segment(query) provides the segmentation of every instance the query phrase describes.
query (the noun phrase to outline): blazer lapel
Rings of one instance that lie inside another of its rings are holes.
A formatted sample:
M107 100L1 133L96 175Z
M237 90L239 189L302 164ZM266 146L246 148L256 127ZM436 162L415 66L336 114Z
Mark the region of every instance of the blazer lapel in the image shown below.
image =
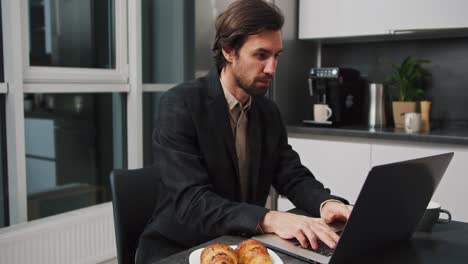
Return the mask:
M227 102L224 95L219 79L219 75L216 68L212 68L209 73L207 77L208 83L208 95L211 100L209 108L213 114L213 129L216 133L215 136L222 137L222 141L223 141L231 160L232 164L236 171L235 176L236 177L235 181L239 186L239 170L237 158L235 148L234 141L234 137L232 133L232 129L229 122L229 116Z

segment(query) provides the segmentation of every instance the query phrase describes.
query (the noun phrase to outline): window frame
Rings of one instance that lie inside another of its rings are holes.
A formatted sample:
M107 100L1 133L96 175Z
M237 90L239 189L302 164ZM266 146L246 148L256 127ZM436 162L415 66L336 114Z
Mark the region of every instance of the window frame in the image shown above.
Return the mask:
M5 227L9 226L10 222L10 216L9 218L10 213L9 208L10 208L9 199L9 189L4 186L8 186L9 179L8 176L8 158L7 151L6 128L6 118L5 114L7 109L0 109L0 120L3 124L1 134L4 136L0 138L0 152L3 153L1 157L3 166L0 169L2 173L2 177L0 177L0 181L6 180L3 184L5 192L3 193L6 197L4 203L4 216L5 220L4 225ZM0 96L4 95L6 96L8 90L7 88L7 84L2 82L0 85ZM6 100L3 101L6 103Z
M141 0L115 0L115 69L81 68L30 66L29 57L29 7L28 0L13 1L9 0L0 0L2 5L2 25L7 25L3 31L4 52L4 58L5 84L0 84L0 91L6 93L6 138L8 138L7 151L9 218L9 225L28 222L27 211L26 165L24 115L24 109L23 98L25 94L38 93L126 93L126 102L127 118L125 135L126 141L126 164L129 169L142 167L143 163L142 116L142 65L141 58L142 52L141 41Z
M129 75L127 49L128 51L127 38L127 0L115 0L115 14L114 18L115 24L115 69L84 68L70 67L34 66L30 66L29 45L30 41L29 34L29 7L28 0L21 0L21 11L23 19L21 25L22 36L24 41L22 42L24 75L23 74L24 82L33 84L38 83L90 83L101 84L103 83L124 84L128 83Z

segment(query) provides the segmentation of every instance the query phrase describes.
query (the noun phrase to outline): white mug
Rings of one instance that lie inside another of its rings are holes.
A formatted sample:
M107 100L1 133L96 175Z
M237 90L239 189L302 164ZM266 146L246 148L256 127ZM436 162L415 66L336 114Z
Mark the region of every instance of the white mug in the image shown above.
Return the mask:
M320 122L324 122L328 120L332 115L332 111L328 106L327 104L314 104L314 121Z
M406 132L409 133L415 133L420 131L421 129L421 115L420 113L410 112L409 113L405 113L404 118L404 122L405 126L404 127Z

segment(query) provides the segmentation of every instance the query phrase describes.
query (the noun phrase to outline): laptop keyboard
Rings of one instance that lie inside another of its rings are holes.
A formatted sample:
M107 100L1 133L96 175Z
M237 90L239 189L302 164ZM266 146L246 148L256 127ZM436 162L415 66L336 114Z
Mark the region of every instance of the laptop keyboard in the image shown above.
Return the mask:
M333 254L334 250L329 247L323 242L319 240L317 240L318 244L318 248L319 249L315 250L310 247L304 248L307 250L309 250L325 256L329 257ZM297 240L294 239L294 245L296 246L304 249Z
M316 250L314 250L310 247L307 248L307 249L315 252L322 255L329 257L333 254L334 250L329 247L324 243L322 241L318 240L318 249Z

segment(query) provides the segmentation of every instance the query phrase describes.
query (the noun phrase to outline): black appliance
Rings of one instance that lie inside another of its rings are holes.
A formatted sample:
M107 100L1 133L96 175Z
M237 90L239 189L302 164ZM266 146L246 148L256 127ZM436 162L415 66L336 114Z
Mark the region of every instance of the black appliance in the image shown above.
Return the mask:
M333 125L359 125L363 123L363 100L364 82L360 75L359 71L349 68L341 68L335 67L333 68L311 68L309 74L309 92L312 98L312 104L328 104L333 113L329 120L328 124Z

